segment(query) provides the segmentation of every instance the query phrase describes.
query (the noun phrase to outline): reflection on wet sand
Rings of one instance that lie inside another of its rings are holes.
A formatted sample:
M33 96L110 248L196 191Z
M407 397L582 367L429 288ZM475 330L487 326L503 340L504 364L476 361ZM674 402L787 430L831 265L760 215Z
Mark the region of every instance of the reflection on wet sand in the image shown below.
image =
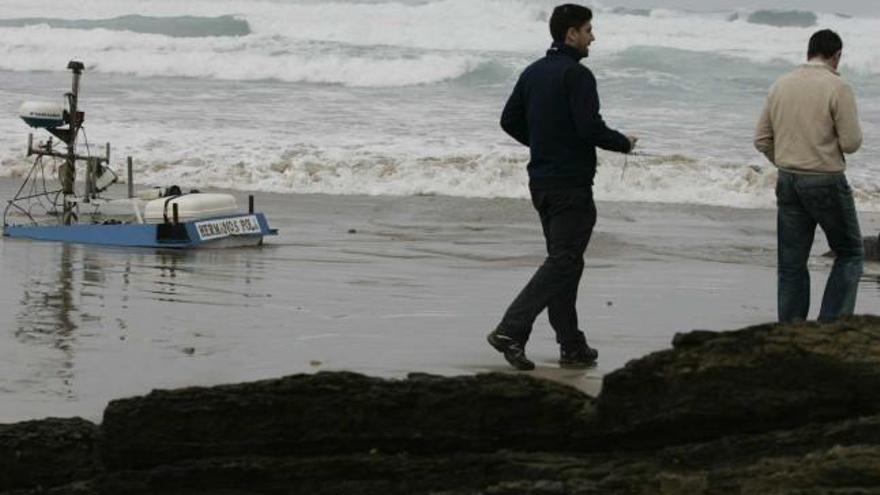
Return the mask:
M268 263L252 259L260 254L260 248L245 249L221 251L217 250L193 251L157 251L125 261L127 265L134 264L134 270L140 274L146 269L148 276L137 286L154 300L171 303L183 303L204 305L249 306L246 302L237 301L238 297L251 298L260 296L256 294L250 294L247 288L256 280L262 280Z
M155 266L158 273L158 278L155 283L155 289L151 292L157 296L157 301L178 302L179 294L179 288L177 278L178 265L180 256L176 253L159 253L156 257L157 262Z
M238 257L243 253L192 253L172 251L131 251L109 250L89 246L62 244L40 244L38 252L44 255L21 281L19 302L14 319L14 339L34 352L27 362L27 372L16 380L21 386L39 388L45 393L72 400L77 398L75 382L77 351L83 340L109 338L127 339L129 330L141 328L143 338L150 338L144 320L157 323L159 318L145 318L139 307L145 299L158 302L159 313L172 314L177 312L170 304L178 303L214 306L249 306L247 300L259 299L258 295L242 292L238 284L248 287L255 278L253 263L244 251L245 261ZM225 283L235 280L236 284Z
M25 280L21 300L21 308L16 317L15 338L23 343L45 347L56 351L39 366L33 368L38 377L34 377L35 381L43 383L47 390L59 395L72 398L74 395L72 383L74 366L74 349L79 311L74 299L79 296L78 289L74 289L74 274L72 258L72 252L75 248L68 245L61 246L57 271L49 271L43 276L37 275Z

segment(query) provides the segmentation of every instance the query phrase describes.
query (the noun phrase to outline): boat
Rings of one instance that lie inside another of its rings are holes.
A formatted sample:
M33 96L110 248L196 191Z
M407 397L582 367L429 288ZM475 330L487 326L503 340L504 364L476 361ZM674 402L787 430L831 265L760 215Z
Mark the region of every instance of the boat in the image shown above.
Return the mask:
M62 103L26 102L21 106L20 117L31 127L45 130L51 134L45 142L35 143L33 133L29 134L27 156L36 158L14 197L7 201L3 219L3 236L10 238L128 247L183 249L251 246L262 244L265 236L277 235L277 230L270 227L265 214L254 210L254 195L248 196L248 210L241 212L233 195L224 193L184 192L179 186L157 187L134 193L133 158L127 157L127 197L114 199L105 194L120 178L110 167L110 143L105 144L103 156L92 156L90 147L86 145L86 154L77 153L78 136L83 132L85 113L79 109L79 82L85 66L79 61L70 61L67 67L72 73L72 88ZM80 169L81 180L77 183L77 162L85 162L85 167ZM107 210L116 210L117 214L108 214Z

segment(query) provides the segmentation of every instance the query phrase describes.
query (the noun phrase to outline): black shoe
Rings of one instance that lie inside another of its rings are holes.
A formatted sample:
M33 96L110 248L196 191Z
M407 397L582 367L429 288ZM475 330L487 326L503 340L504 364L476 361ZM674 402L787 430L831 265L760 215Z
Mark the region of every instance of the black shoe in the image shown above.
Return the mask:
M572 350L561 350L559 364L561 368L572 369L582 369L590 367L594 365L598 356L598 351L590 347L586 343L581 347L577 347Z
M532 370L536 367L533 362L526 358L523 346L514 339L501 333L496 330L487 335L487 340L490 345L498 351L502 353L507 361L516 369L524 371Z

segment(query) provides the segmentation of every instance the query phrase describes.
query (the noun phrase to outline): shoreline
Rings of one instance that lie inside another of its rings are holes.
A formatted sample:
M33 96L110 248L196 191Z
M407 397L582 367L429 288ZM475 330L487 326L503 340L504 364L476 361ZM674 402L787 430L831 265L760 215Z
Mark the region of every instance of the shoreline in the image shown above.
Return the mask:
M53 415L95 417L109 400L155 389L245 381L298 373L343 370L396 378L414 372L453 375L510 370L505 360L485 343L485 335L544 258L544 242L530 202L518 199L469 199L441 196L387 197L310 194L259 194L255 202L281 234L257 249L172 253L10 240L0 240L0 272L5 280L0 295L0 405L0 423ZM539 365L534 375L565 383L596 395L603 376L633 359L666 346L674 333L686 330L735 328L775 320L775 212L768 210L601 202L595 233L587 252L578 305L582 326L600 353L598 367L580 372L557 369L558 350L545 316L539 317L526 352ZM880 266L870 262L860 289L857 313L880 311ZM826 249L820 233L813 251L814 302L819 300L830 261L820 256ZM880 230L880 215L861 215L863 231ZM13 181L1 179L0 192L5 198ZM239 205L246 204L246 194L238 190Z

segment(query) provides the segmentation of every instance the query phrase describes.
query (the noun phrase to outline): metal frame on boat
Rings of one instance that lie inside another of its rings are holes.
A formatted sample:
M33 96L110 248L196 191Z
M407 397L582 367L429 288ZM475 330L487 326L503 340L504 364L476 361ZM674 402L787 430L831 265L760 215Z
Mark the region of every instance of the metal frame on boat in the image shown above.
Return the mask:
M86 143L86 155L77 154L77 138L83 130L84 113L78 109L79 81L85 65L72 60L67 67L73 74L72 91L66 94L64 104L26 102L21 108L21 116L30 127L45 129L67 146L65 151L57 150L52 136L45 142L34 144L33 134L29 135L27 156L35 156L34 162L14 197L7 202L3 218L3 236L13 238L133 247L167 248L232 247L262 244L264 236L277 234L277 230L270 227L264 213L254 211L253 196L249 196L248 212L238 212L233 195L192 192L185 195L176 185L165 190L155 188L137 196L134 192L132 158L127 159L128 198L110 199L101 195L119 178L108 166L110 161L110 143L106 144L104 156L92 156ZM79 160L87 164L83 171L81 195L76 192L76 164ZM107 215L102 210L120 207L129 210L126 215ZM58 175L59 188L51 176L55 170ZM81 222L80 215L88 219Z

